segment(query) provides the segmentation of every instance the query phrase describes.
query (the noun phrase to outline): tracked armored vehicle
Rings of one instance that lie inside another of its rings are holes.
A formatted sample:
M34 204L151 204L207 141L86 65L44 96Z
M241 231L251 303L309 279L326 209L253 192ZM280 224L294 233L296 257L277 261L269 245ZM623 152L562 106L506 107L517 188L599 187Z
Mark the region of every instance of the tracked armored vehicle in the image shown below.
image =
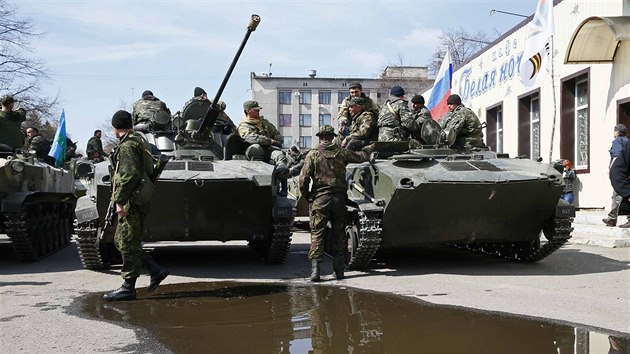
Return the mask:
M409 150L407 143L378 143L376 149L382 151L369 163L349 165L347 170L349 181L349 197L356 204L352 209L352 224L347 228L348 244L348 263L351 268L365 268L378 249L393 250L435 244L446 244L522 262L535 262L553 253L569 240L575 209L559 198L564 186L560 165L519 158L511 158L506 154L489 151L461 151L450 149L445 145L425 145Z
M0 198L1 202L0 217L0 233L6 233L10 239L16 256L20 261L36 261L68 245L71 240L76 199L74 195L74 179L72 171L53 167L35 159L34 155L29 154L0 152Z
M291 241L291 227L293 220L293 206L287 198L279 196L274 166L262 161L248 161L243 158L247 144L236 134L214 123L221 112L217 105L222 92L251 32L257 27L260 17L253 15L245 37L212 103L191 102L183 109L181 116L167 117L156 115L149 124L138 124L133 129L143 132L153 149L152 154L156 157L161 155L165 163L163 171L156 182L150 208L144 224L143 242L175 241L200 241L204 240L223 241L246 240L252 249L269 263L281 263L285 261ZM112 170L109 161L94 164L93 176L86 195L78 200L77 208L78 232L78 250L84 267L91 269L104 267L117 258L113 239L114 227L104 228L111 195L111 178Z
M572 219L575 215L574 207L559 199L564 187L561 164L544 163L528 159L512 158L505 154L488 151L462 151L448 148L455 140L453 133L444 131L432 120L423 125L423 138L434 145L420 145L410 150L409 142L377 142L375 154L369 163L347 165L348 193L348 207L351 223L346 229L348 240L347 263L351 269L366 268L378 250L394 250L441 244L449 245L523 262L533 262L543 259L558 249L570 239ZM300 199L297 195L299 216ZM292 182L294 195L296 184Z

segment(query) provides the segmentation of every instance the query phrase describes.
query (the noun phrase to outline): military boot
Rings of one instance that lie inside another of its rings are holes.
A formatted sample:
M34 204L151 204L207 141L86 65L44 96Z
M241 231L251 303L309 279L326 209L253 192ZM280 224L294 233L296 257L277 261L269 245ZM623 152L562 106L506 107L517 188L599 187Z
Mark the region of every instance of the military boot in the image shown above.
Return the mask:
M310 280L314 282L316 282L320 281L320 272L319 261L316 259L312 259L311 262L311 273Z
M345 261L345 257L336 255L333 260L333 267L335 274L336 280L340 280L345 278L344 273Z
M156 263L152 258L148 258L145 262L145 264L150 274L150 283L146 290L149 292L153 292L160 284L170 273L168 269Z
M103 299L107 301L113 301L136 300L136 294L135 285L136 279L126 279L120 288L111 292L104 294Z

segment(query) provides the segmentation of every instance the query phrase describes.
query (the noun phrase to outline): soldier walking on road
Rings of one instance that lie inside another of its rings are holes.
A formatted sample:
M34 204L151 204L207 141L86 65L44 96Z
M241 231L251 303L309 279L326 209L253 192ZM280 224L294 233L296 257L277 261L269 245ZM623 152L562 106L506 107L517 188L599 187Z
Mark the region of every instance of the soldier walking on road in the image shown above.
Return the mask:
M106 155L103 150L102 141L101 139L102 135L102 130L95 130L93 137L90 138L87 143L86 152L88 159L95 162L99 162L104 161L104 158Z
M146 176L153 176L153 160L149 153L150 147L146 139L140 134L132 130L132 116L128 111L120 110L115 113L112 118L112 124L115 135L120 141L111 154L110 158L115 172L112 181L112 200L115 204L115 210L117 214L117 224L114 239L117 248L122 255L123 263L121 272L124 282L120 288L104 295L104 299L109 301L132 300L136 298L135 283L144 264L150 273L150 283L146 291L152 292L169 275L169 271L155 262L142 248L142 237L143 225L147 212L147 204L151 195L142 195L143 201L139 200L141 193L135 192L143 189L141 183L147 183Z
M344 272L346 245L345 228L348 222L346 206L346 194L347 184L345 179L346 165L352 162L363 162L368 160L374 146L368 145L358 152L340 148L331 141L336 135L332 126L328 125L323 125L317 134L320 140L319 146L308 153L299 178L299 188L302 196L309 201L310 205L311 244L308 257L311 262L311 273L310 280L315 282L320 280L320 271L319 264L322 260L324 252L324 239L328 222L332 224L332 247L334 255L333 266L337 279L344 279Z

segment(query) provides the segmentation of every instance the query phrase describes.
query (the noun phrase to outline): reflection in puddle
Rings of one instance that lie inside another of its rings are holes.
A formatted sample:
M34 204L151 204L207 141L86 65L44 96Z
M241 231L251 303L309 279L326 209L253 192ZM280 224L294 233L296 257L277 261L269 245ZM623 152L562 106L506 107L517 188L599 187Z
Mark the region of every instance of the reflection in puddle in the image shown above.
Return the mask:
M100 319L130 324L148 329L165 345L176 353L199 352L316 353L360 353L367 352L388 353L411 352L485 353L630 353L628 338L608 336L565 325L560 325L542 321L486 314L422 304L412 299L354 289L323 286L219 282L162 285L158 294L150 296L144 291L139 292L139 300L131 302L107 303L102 300L102 294L92 294L84 299L84 308L90 314Z

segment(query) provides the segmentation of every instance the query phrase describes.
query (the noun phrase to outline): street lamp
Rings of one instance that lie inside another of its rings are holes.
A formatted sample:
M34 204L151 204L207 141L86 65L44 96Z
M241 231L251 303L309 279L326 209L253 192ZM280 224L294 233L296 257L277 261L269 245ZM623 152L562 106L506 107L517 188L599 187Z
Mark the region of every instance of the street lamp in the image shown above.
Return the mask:
M524 15L510 12L493 9L492 8L489 15L491 16L495 13L501 13L505 14L519 17L528 18L529 16Z

